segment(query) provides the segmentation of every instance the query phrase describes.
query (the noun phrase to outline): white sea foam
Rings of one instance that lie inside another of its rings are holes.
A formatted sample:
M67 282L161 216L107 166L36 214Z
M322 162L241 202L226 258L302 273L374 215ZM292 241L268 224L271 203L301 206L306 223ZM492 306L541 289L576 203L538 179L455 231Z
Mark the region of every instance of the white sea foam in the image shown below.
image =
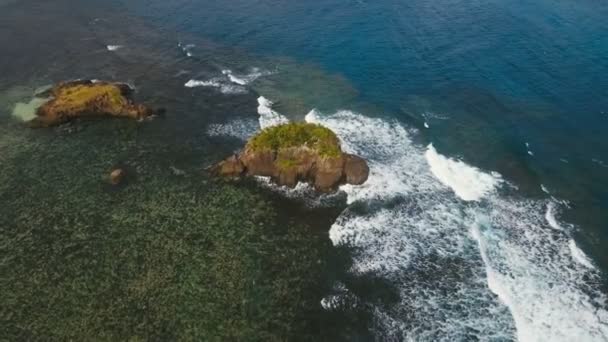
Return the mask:
M550 194L549 190L548 189L545 185L541 184L540 186L542 191L548 194Z
M248 91L243 87L230 84L226 84L221 82L222 81L217 79L205 80L199 80L191 79L183 85L188 88L201 87L210 87L217 88L221 93L226 94L242 94Z
M594 279L592 283L599 280L599 274L581 267L573 260L569 247L570 239L566 232L557 232L545 226L542 215L542 203L523 200L514 201L493 197L486 222L477 222L479 232L477 236L482 254L486 255L485 261L489 275L490 287L509 308L515 321L519 341L605 341L608 337L608 326L603 321L608 314L606 310L606 297L600 290L589 287L588 278ZM593 296L589 296L588 291L593 292Z
M545 214L545 218L550 227L557 230L563 230L563 227L560 225L555 216L557 208L555 202L551 201L547 203L547 208Z
M185 83L184 86L189 88L200 87L220 87L221 85L219 82L211 80L207 81L205 81L192 79Z
M342 186L350 203L357 201L370 204L365 214L348 209L340 216L329 231L333 244L351 247L353 259L351 271L355 276L371 275L382 278L397 288L400 301L394 305L377 306L363 298L358 299L373 310L375 331L379 340L445 341L470 340L570 341L574 340L601 341L608 339L606 296L591 284L600 283L600 275L596 270L581 266L581 253L571 251L569 230L551 229L550 224L562 227L551 210L552 223L546 218L549 205L555 200L527 200L516 195L502 195L496 190L504 183L499 175L485 172L459 161L440 155L431 145L424 149L413 144L410 135L416 133L399 124L343 111L328 116L313 110L306 117L306 121L320 123L334 130L341 139L346 152L359 154L370 162L370 176L367 183L360 187ZM338 302L334 296L331 303Z
M232 70L228 69L222 70L222 73L227 76L230 81L236 84L244 86L249 84L253 82L259 78L265 76L270 75L273 73L259 68L255 67L251 68L250 72L246 74L242 75L233 74Z
M482 171L463 162L442 156L436 150L430 143L425 154L428 163L434 175L445 185L451 188L457 196L466 201L476 201L495 191L496 187L502 182L502 178L496 173L489 174Z
M257 110L259 115L260 115L259 120L260 127L263 129L268 127L286 123L290 122L286 117L277 112L272 109L273 102L269 100L262 96L258 97L258 106Z
M286 186L280 186L271 181L270 177L255 176L257 183L264 187L287 198L296 200L310 208L318 208L335 206L340 200L344 201L343 193L329 193L320 195L314 188L314 187L307 183L299 182L293 189Z
M584 266L588 268L594 269L594 267L592 262L586 255L577 245L574 239L570 239L568 245L569 249L574 260Z
M207 129L207 134L210 136L225 136L237 138L244 141L248 140L252 136L259 130L258 120L250 119L238 119L222 124L211 124Z
M107 45L107 50L110 51L116 51L124 47L122 46L124 45Z
M576 262L588 268L594 268L593 263L582 250L576 245L576 241L573 240L575 239L570 239L570 241L568 241L568 248L570 248L570 253Z

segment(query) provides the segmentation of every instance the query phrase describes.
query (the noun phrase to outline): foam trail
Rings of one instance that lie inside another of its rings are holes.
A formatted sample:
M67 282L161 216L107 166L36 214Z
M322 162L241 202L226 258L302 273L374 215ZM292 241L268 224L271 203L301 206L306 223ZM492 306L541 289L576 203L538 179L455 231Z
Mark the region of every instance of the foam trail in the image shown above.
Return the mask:
M552 201L547 204L546 214L545 212L545 218L550 227L557 230L563 230L563 228L558 222L555 216L556 206L555 202Z
M262 96L258 97L258 106L257 110L259 115L260 115L259 119L260 127L263 129L268 127L286 123L290 122L287 118L272 109L273 102L269 100Z
M216 79L206 80L208 81L191 79L183 85L188 88L201 87L211 87L219 89L221 93L226 94L242 94L248 91L243 87L229 84L225 84Z
M244 86L249 84L261 77L271 75L273 72L262 70L259 68L253 67L249 74L241 75L237 75L232 72L232 70L228 69L222 70L222 73L227 76L230 81L236 84Z
M568 244L571 254L575 261L588 268L594 269L593 263L577 245L574 239L570 239Z
M184 84L184 86L189 88L200 87L219 87L222 85L218 82L214 81L204 81L192 79L190 80Z
M549 190L548 189L545 185L541 184L540 186L542 191L548 194L550 194Z
M495 191L496 187L503 181L499 174L487 174L461 161L451 159L438 154L434 146L430 143L425 154L428 163L434 175L445 185L451 188L457 196L466 201L478 201L486 195Z

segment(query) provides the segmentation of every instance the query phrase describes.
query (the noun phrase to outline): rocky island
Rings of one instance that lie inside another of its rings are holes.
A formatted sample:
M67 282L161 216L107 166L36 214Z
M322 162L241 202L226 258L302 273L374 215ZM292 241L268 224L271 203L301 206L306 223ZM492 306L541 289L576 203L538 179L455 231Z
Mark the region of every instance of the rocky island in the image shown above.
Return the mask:
M75 81L62 82L40 95L50 98L37 109L35 118L28 123L33 127L46 127L58 125L80 117L110 116L137 119L142 119L153 115L157 112L141 104L135 104L132 99L133 91L128 84L86 80L79 80Z
M309 123L289 123L267 128L250 139L241 152L226 159L212 168L212 172L220 176L228 177L253 176L263 176L270 177L277 184L295 188L298 182L306 182L312 184L318 191L327 192L336 190L339 185L346 184L361 185L367 180L369 173L369 168L365 160L357 156L345 153L341 149L340 141L333 131L320 125Z

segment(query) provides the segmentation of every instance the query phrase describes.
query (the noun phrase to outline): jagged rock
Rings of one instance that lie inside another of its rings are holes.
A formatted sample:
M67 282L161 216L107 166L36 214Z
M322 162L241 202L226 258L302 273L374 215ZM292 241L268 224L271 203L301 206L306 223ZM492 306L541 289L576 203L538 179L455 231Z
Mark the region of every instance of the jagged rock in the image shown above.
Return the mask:
M119 185L124 179L126 175L126 172L122 169L114 169L110 174L109 181L110 179L110 184L115 185Z
M253 176L267 176L280 185L295 187L298 182L309 182L318 190L324 192L335 190L339 185L347 183L357 185L363 184L367 180L369 173L369 167L363 158L341 152L339 138L329 129L319 125L306 123L290 123L268 128L249 140L242 151L217 164L211 171L218 175L229 177L236 177L244 175Z
M80 117L105 116L122 117L134 119L142 119L154 115L155 111L141 104L136 104L131 100L132 90L127 84L85 80L78 80L59 84L39 95L50 96L50 100L39 107L36 112L36 117L29 122L32 127L46 127L58 125Z

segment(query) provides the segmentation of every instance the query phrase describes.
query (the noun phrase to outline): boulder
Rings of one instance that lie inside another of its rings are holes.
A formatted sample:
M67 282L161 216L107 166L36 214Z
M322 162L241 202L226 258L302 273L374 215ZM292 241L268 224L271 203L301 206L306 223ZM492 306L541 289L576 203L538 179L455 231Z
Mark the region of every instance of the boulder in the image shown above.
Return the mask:
M250 139L240 153L232 156L214 166L212 170L216 175L228 177L249 176L266 176L279 185L294 187L300 182L307 182L313 185L318 191L325 192L333 191L340 185L345 183L359 185L366 181L369 174L369 168L365 160L357 156L343 153L337 136L329 129L319 125L307 123L289 123L268 128Z
M122 169L118 168L120 169L114 169L110 174L109 178L110 184L115 185L119 185L124 179L126 175L126 172Z
M106 116L142 119L154 115L155 111L141 104L136 104L131 100L132 90L127 84L83 80L60 83L46 91L43 95L50 96L50 100L43 104L37 109L35 118L29 122L32 127L46 127L58 125L80 117Z
M344 172L346 177L346 183L356 185L360 185L364 183L367 179L369 175L369 167L366 161L360 157L355 155L347 154L345 158Z

